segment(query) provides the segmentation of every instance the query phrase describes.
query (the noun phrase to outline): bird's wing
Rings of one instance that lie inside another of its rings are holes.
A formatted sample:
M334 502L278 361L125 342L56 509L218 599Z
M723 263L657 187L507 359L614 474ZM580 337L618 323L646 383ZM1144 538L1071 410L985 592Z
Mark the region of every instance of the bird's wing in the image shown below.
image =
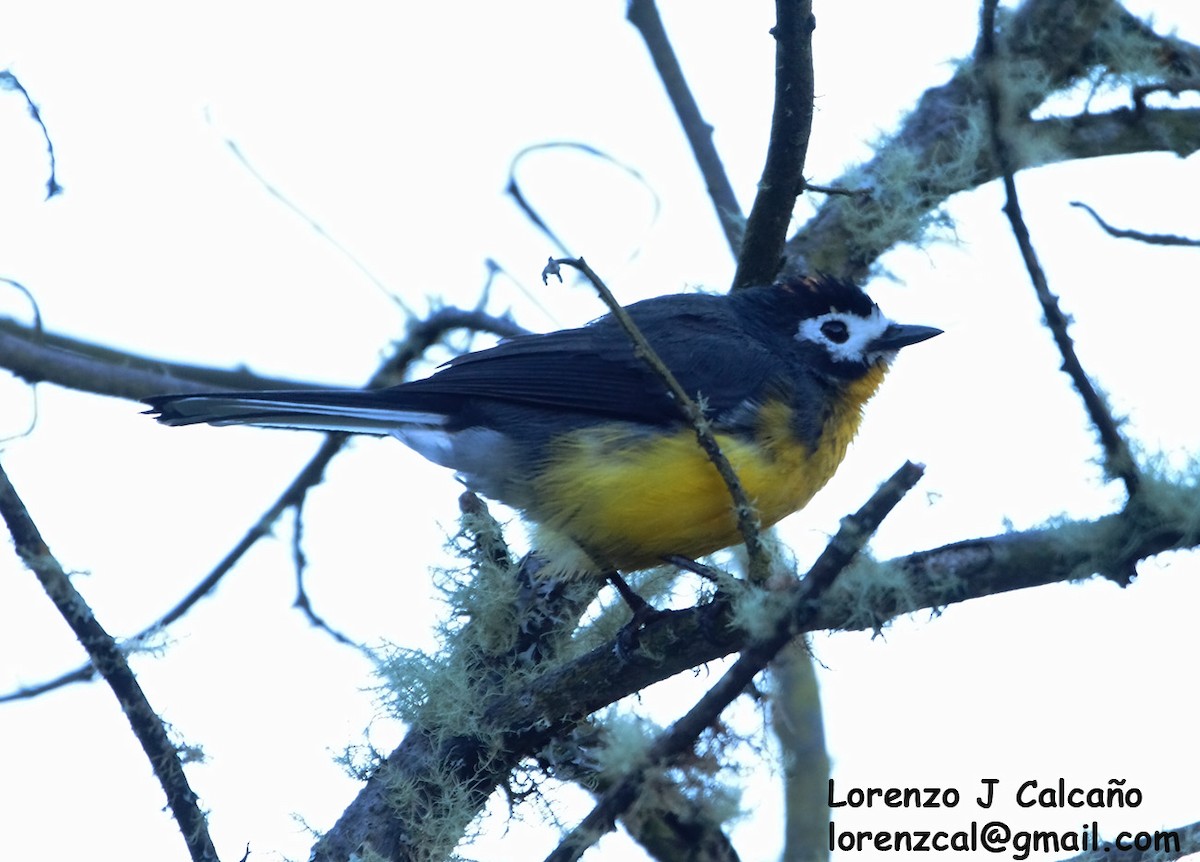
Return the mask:
M411 409L445 400L482 398L597 414L613 418L659 424L677 421L681 416L661 378L635 352L626 334L610 318L586 327L538 336L519 337L492 348L457 358L433 376L378 393L382 400L395 400ZM710 313L693 315L675 312L667 325L645 326L650 344L689 395L704 399L711 416L736 408L759 391L778 364L765 346L748 337L730 316Z
M634 422L669 425L681 416L664 383L635 352L625 332L608 316L588 326L541 335L522 336L484 350L458 357L428 378L380 390L322 390L157 396L146 400L163 424L243 424L387 434L400 425L453 425L472 404L482 401L585 413ZM712 418L742 408L748 400L758 398L766 382L779 375L780 363L765 344L749 335L721 297L695 295L665 298L632 305L629 310L660 357L690 396L703 400Z

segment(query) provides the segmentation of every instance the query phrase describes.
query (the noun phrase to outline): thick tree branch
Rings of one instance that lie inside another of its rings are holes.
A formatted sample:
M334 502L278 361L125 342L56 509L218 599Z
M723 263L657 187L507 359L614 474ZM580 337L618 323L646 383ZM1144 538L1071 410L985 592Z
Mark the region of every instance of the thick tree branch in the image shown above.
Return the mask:
M208 831L206 819L185 774L178 749L173 745L161 720L147 699L116 641L105 630L50 550L5 472L0 467L0 514L13 538L17 554L38 580L115 695L148 759L155 774L166 795L169 808L176 820L193 862L218 862L218 856Z

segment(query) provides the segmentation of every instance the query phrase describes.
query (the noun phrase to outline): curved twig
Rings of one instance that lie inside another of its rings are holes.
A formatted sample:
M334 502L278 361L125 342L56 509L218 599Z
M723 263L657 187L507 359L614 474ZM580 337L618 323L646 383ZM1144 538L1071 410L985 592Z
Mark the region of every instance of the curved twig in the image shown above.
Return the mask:
M56 175L56 157L52 140L41 116L39 108L20 81L11 71L4 70L0 72L0 89L9 89L17 91L24 99L30 115L41 131L46 144L49 163L49 176L46 182L47 200L63 192L63 187L58 183Z
M1126 238L1153 245L1200 247L1200 238L1193 238L1170 234L1156 234L1127 229L1116 228L1105 221L1091 206L1079 201L1071 201L1070 206L1082 209L1088 213L1093 219L1106 233L1115 238Z

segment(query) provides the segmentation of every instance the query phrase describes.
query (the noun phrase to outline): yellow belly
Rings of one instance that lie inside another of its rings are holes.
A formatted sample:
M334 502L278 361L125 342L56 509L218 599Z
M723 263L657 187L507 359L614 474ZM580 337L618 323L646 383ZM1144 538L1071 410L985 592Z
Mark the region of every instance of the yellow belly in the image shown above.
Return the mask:
M695 558L741 542L728 490L689 429L666 436L649 436L618 425L607 425L575 432L559 441L547 467L533 484L534 503L528 510L536 521L575 540L599 565L632 571L658 564L664 556L675 554ZM836 471L860 422L862 405L882 380L882 371L854 386L834 407L815 450L797 440L791 432L791 408L782 402L769 405L761 412L753 440L717 433L716 440L739 477L765 528L803 507Z

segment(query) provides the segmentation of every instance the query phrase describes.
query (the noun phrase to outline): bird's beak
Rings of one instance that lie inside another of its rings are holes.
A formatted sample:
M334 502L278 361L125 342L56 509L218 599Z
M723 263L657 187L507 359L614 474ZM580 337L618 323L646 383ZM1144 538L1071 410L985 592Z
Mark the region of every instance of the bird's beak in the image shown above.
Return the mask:
M943 333L943 330L933 327L917 325L908 325L892 323L884 331L881 335L871 342L870 347L871 352L880 352L895 351L903 347L918 343Z

